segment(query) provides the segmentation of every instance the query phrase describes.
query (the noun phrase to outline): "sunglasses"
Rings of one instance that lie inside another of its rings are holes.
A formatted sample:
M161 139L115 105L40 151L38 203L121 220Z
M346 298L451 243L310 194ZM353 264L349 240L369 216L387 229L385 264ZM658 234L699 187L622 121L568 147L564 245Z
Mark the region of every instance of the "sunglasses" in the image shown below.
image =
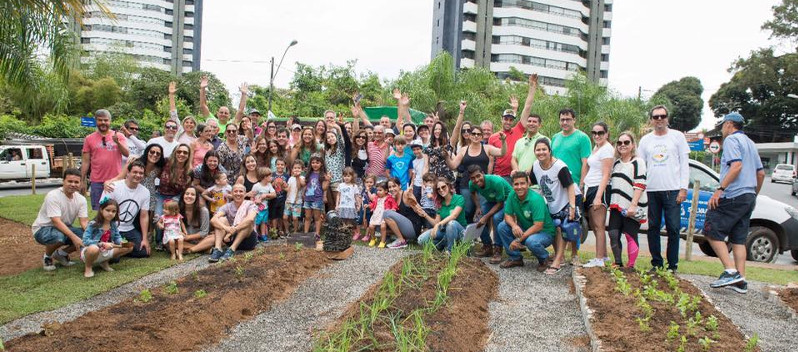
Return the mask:
M106 138L104 137L102 137L102 146L104 147L108 146L106 144Z
M463 134L471 134L471 130L466 130L464 129L460 132Z
M660 120L668 118L668 115L664 114L660 115L653 115L652 114L651 119L656 120Z
M355 137L357 139L364 139L367 137L365 136L360 135Z
M152 150L148 152L148 155L159 156L163 153L156 151Z
M227 129L226 132L229 133L236 133L237 131L237 129Z
M440 190L447 190L448 188L448 186L446 185L440 185L442 186L438 186L437 189Z
M175 151L175 154L181 154L188 155L189 153L188 151L182 150L179 150Z
M131 127L129 128L128 129L128 130L133 131L139 131L139 128L137 127Z
M606 132L604 131L591 131L591 134L595 136L602 136L606 134Z
M484 133L480 132L471 132L472 136L480 136L480 137L484 135Z
M616 142L616 146L627 146L631 145L631 140L619 140Z
M164 127L167 129L172 130L176 130L179 128L175 125L168 125Z

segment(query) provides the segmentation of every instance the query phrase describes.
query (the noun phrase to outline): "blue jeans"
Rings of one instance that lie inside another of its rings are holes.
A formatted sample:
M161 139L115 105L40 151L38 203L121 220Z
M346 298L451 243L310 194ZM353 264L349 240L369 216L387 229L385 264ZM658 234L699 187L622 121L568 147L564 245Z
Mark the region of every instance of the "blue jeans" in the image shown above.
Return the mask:
M475 212L476 206L472 200L470 190L467 186L466 188L460 188L459 193L463 196L464 200L464 204L463 211L465 213L466 223L470 223L474 221L473 219ZM481 202L481 196L477 195L477 199Z
M661 241L660 236L662 221L664 219L667 232L667 246L666 253L668 264L668 269L676 270L678 266L680 237L679 239L681 204L675 202L679 192L678 190L672 190L670 191L653 191L647 192L648 200L648 219L649 225L647 233L649 250L652 256L651 264L655 267L662 267L664 264L661 252Z
M541 232L530 235L522 244L529 249L532 254L538 259L539 263L544 263L549 256L549 253L546 248L552 245L554 237L545 233ZM498 233L502 240L506 252L510 260L521 260L522 258L520 251L510 249L510 243L516 239L512 232L512 228L505 222L501 222L498 227Z
M59 243L67 245L71 245L73 244L70 238L63 233L54 226L43 226L34 234L34 238L36 242L42 245L54 245ZM79 237L82 237L84 231L82 228L78 228L68 225L67 226L73 233Z
M498 234L498 225L504 221L504 209L502 206L499 211L492 216L492 228L494 236L493 242L491 241L490 230L492 229L485 225L480 237L483 245L488 245L503 246L503 240ZM484 197L480 196L478 197L483 215L488 213L497 203L495 202L488 202Z
M120 232L121 236L126 240L134 244L133 251L126 255L126 257L137 258L145 258L150 256L147 254L146 250L141 248L141 243L143 240L141 232L137 229L132 229L134 230Z
M445 250L450 252L455 242L461 240L463 236L464 228L460 223L454 220L439 228L439 233L437 233L435 238L432 238L431 229L426 231L420 235L417 241L422 246L431 240L438 250Z

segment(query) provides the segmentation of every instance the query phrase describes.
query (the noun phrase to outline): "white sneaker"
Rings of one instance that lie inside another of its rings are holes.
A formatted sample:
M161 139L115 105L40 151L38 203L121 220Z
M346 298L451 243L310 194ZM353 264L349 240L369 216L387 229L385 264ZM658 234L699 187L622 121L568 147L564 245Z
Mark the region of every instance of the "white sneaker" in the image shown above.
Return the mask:
M597 258L593 258L595 259L592 259L587 263L582 266L582 267L586 268L597 267L604 267L605 265L603 260Z
M64 255L65 254L61 254L61 250L57 250L53 253L52 258L57 261L61 264L61 265L66 267L74 265L75 263L69 260L69 258L68 254Z
M45 254L43 257L43 270L47 271L51 271L56 270L52 257L49 257Z

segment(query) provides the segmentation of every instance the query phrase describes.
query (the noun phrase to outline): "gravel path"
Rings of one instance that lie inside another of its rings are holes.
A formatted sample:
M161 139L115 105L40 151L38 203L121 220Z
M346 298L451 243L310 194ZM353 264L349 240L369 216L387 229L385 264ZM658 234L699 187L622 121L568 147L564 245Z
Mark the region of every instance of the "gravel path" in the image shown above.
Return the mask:
M504 352L515 351L589 351L589 341L576 296L570 288L572 283L571 274L572 266L564 264L562 270L554 276L548 276L535 270L536 265L534 260L527 260L525 267L506 269L502 269L495 265L487 264L498 274L500 283L498 300L490 303L489 308L491 317L489 325L493 332L486 348L487 352L500 351Z
M716 307L720 310L742 329L745 334L750 337L757 333L759 337L759 345L763 351L769 352L794 351L798 350L798 319L793 318L790 313L785 310L784 306L767 300L763 291L765 284L758 282L749 281L749 290L747 294L739 294L729 289L710 289L708 284L716 279L712 277L693 275L678 275L689 280L711 298Z
M416 252L408 250L377 249L360 246L355 246L355 253L351 258L334 264L322 270L314 277L308 279L300 285L290 298L273 306L270 310L259 315L253 319L242 323L231 332L228 338L209 350L216 351L305 351L311 350L313 331L323 329L338 318L350 304L358 299L367 291L369 287L381 279L389 268L403 257Z

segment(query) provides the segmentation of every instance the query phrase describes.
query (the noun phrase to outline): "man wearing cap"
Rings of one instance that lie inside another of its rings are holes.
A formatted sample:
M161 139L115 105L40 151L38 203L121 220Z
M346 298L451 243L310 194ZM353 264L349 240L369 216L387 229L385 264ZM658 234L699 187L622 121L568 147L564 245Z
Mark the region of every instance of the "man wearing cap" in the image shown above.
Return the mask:
M747 254L745 244L749 230L750 220L758 194L761 189L765 175L760 157L753 141L742 132L744 117L738 113L734 112L724 116L721 125L723 138L723 151L721 159L720 185L709 200L709 208L704 225L704 233L725 269L717 280L709 285L713 288L728 287L739 293L747 293L747 283L744 277ZM734 261L729 256L725 242L727 237L732 246Z
M288 143L291 148L293 148L295 144L301 140L301 134L302 126L298 123L294 123L291 127L291 134L289 139L289 143Z
M521 116L520 122L515 123L515 117L518 106L518 101L513 97L510 102L513 109L508 109L504 111L502 118L502 130L506 136L507 152L504 156L495 158L492 174L504 177L510 183L510 174L512 170L512 162L513 149L516 143L524 134L527 127L527 117L529 116L537 87L538 79L537 73L529 76L529 90ZM488 143L494 147L501 148L502 142L498 132L489 137Z
M515 143L513 150L511 162L512 170L529 172L529 171L537 158L534 152L535 142L540 138L549 138L539 132L542 120L540 116L536 114L532 114L527 119L526 135Z
M254 135L259 137L262 132L262 128L260 126L260 119L262 115L258 109L252 108L249 112L249 117L254 128Z

